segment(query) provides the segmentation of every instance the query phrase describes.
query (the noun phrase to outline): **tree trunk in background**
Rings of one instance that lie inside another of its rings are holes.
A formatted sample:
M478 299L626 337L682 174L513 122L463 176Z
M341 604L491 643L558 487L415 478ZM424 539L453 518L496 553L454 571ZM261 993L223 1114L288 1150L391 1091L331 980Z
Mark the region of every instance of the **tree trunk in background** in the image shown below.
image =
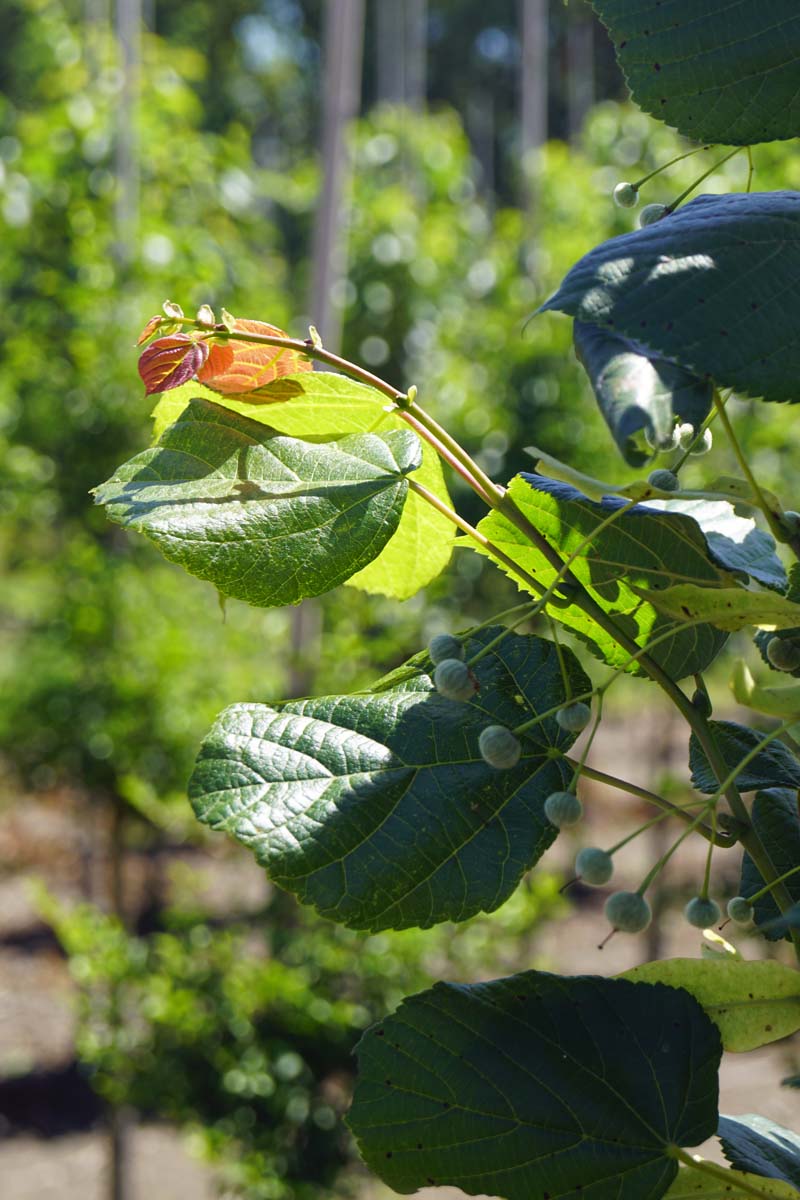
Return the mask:
M427 0L406 0L407 23L406 27L407 37L405 95L406 104L416 110L423 110L425 106L427 87Z
M521 106L521 153L525 198L524 206L531 216L536 208L538 164L536 152L547 141L548 129L548 49L549 27L548 0L520 0L521 39L522 45L520 102Z
M424 107L426 92L427 60L427 0L375 0L377 64L376 99L378 103L404 104L418 110Z
M359 112L364 21L364 0L328 0L325 9L323 91L323 123L322 142L323 182L315 217L312 251L313 263L310 312L327 348L336 352L341 344L342 301L340 284L346 279L347 253L345 219L351 172L351 164L346 142L347 125Z
M119 264L126 264L133 260L138 221L139 181L138 146L136 127L136 114L140 84L141 38L142 19L141 0L117 0L115 25L122 75L122 83L117 112L115 167L117 189L115 201L115 254Z
M568 132L569 142L574 143L579 137L586 114L593 104L595 96L594 63L594 18L590 9L583 5L570 5L567 29L567 90Z

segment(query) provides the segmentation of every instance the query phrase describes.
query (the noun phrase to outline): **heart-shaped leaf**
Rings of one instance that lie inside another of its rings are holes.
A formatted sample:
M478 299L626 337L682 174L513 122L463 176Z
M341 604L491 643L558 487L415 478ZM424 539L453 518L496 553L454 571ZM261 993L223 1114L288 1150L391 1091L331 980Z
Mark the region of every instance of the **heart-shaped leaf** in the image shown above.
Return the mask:
M278 378L303 372L312 372L313 361L295 349L233 340L213 345L204 366L198 372L198 379L212 390L225 395L247 395L250 402L275 403L282 399L263 390ZM277 327L256 320L236 319L232 327L236 332L287 338L287 334Z
M800 1189L800 1135L762 1116L749 1114L736 1117L720 1116L718 1132L725 1157L737 1170L750 1172L768 1178L782 1180Z
M601 503L590 500L571 486L539 475L522 474L510 482L510 494L519 508L565 559L575 555L570 568L590 596L639 647L647 647L654 660L676 678L705 669L725 643L726 635L706 624L680 629L669 637L677 622L658 613L635 588L664 588L680 579L691 579L702 585L717 587L730 578L712 562L704 536L693 518L642 505L630 507L620 500L606 497ZM548 587L555 578L555 570L545 557L506 516L494 510L477 527L518 565ZM607 664L641 673L641 669L610 633L575 603L567 608L550 608L551 616L575 632Z
M737 772L735 782L740 791L752 791L763 788L776 788L800 787L800 762L784 743L773 739ZM730 721L710 721L710 725L726 767L732 771L765 740L766 734ZM716 778L696 737L691 735L689 760L692 773L692 785L702 793L713 794L722 782Z
M495 770L482 759L478 746L479 733L489 724L517 725L564 702L567 696L554 644L536 638L508 635L474 666L480 691L466 704L439 696L422 666L410 666L399 685L374 692L287 702L273 707L256 704L234 705L221 714L202 747L188 791L200 822L227 832L252 849L273 880L336 921L358 929L425 927L447 920L459 921L500 906L557 834L543 815L545 798L568 784L572 773L561 757L574 740L550 717L521 736L523 747L519 763L510 770ZM572 655L565 651L572 696L591 686ZM501 631L495 626L466 639L467 655L473 655Z
M592 0L596 12L607 26L634 99L647 112L677 128L684 135L699 141L739 145L796 137L800 128L800 96L797 85L797 63L800 58L800 14L795 0L772 0L766 5L748 2L698 5L694 0Z
M753 396L778 401L800 399L800 310L796 301L796 281L800 272L800 193L785 191L700 197L648 227L610 240L593 249L570 270L555 295L540 310L558 310L622 336L632 338L699 377Z
M800 864L800 817L798 813L798 780L789 778L782 781L786 786L768 788L756 795L751 810L751 821L769 854L779 876ZM769 928L771 922L780 917L780 911L771 896L767 894L754 903L754 918L767 940L773 941L791 937L787 930ZM740 893L747 898L762 889L765 882L749 855L744 854L742 864ZM793 900L800 904L800 872L785 881L785 887Z
M427 1185L454 1185L471 1194L484 1193L516 1200L545 1196L569 1200L656 1200L666 1192L678 1170L669 1146L694 1146L716 1131L717 1075L721 1051L718 1031L689 993L664 987L596 977L563 978L531 971L505 979L470 986L443 984L405 1000L397 1012L366 1032L358 1047L359 1075L349 1121L367 1164L395 1190L405 1194Z
M280 606L331 590L377 556L398 527L408 489L407 474L420 465L420 446L415 434L408 430L344 437L336 441L314 443L278 435L273 429L198 399L185 410L180 420L165 431L158 445L134 457L96 490L96 501L105 505L111 519L140 531L154 541L165 556L201 578L210 580L222 594L263 606Z
M591 324L575 320L573 333L576 353L587 372L600 409L622 454L631 466L640 466L654 456L656 450L641 448L635 436L644 431L652 447L669 446L676 420L686 421L697 427L706 419L712 402L713 389L708 380L699 379L669 360L650 352L638 343Z

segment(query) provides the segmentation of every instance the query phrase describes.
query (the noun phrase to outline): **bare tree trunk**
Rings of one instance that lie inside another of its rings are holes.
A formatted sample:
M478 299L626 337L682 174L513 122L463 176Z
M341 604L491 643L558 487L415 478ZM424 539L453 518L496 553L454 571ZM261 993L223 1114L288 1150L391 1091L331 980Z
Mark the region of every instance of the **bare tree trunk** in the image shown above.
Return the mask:
M579 138L585 117L594 102L595 92L594 67L594 19L590 10L582 5L576 8L573 4L569 10L567 33L567 80L568 134L570 142L574 142Z
M424 110L427 91L427 0L406 0L407 34L405 97L406 105L416 110Z
M117 187L115 205L116 244L115 252L118 262L128 264L134 256L138 221L139 197L139 170L136 122L140 85L141 43L142 16L141 0L117 0L116 15L116 33L122 68L122 83L117 112L115 167Z
M376 98L379 103L401 104L406 100L406 62L405 13L403 0L375 0L377 67Z
M521 86L520 90L521 110L521 152L526 210L532 216L536 206L538 189L538 168L537 153L548 137L548 39L549 33L548 0L520 0L522 36Z
M325 8L322 154L323 162L323 185L316 213L313 241L313 275L311 309L326 348L336 351L341 343L341 300L336 287L346 276L345 216L351 169L346 142L347 125L358 113L360 96L364 19L364 0L328 0Z

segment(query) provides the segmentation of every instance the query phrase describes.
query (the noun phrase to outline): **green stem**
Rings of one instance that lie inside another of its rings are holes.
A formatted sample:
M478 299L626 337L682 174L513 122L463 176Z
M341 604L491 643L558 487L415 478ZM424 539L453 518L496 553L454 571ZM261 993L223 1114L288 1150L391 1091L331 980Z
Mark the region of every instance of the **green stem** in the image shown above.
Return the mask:
M752 904L763 896L769 894L776 885L782 883L787 879L799 873L800 873L800 864L785 872L772 882L746 898L748 902Z
M404 397L398 404L400 415L411 417L418 426L425 430L455 458L476 481L479 485L484 498L490 507L497 507L506 491L491 480L460 445L442 426L414 401L409 401Z
M643 895L663 869L680 846L692 832L699 830L702 819L711 805L709 801L703 808L690 822L687 827L679 836L673 844L657 861L648 872L637 890L639 894ZM709 843L713 845L710 838Z
M707 178L718 168L742 150L741 146L735 148L713 164L672 202L666 207L665 216L671 213Z
M694 818L683 807L675 805L665 798L654 792L591 767L583 765L581 774L595 781L628 793L659 807L664 815L676 816L685 822L693 822ZM713 831L707 826L700 826L697 831L718 847L729 848L736 844L737 837ZM693 802L692 807L699 805L707 807L705 799Z
M638 191L641 187L645 183L673 165L702 151L707 151L713 149L715 145L698 146L693 149L678 155L656 168L648 174L636 181L631 186Z

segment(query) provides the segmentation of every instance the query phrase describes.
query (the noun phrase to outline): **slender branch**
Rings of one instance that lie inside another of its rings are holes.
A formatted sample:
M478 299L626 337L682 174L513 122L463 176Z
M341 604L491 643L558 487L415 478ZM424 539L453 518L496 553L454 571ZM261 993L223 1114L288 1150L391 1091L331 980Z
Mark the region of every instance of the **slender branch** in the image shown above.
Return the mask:
M776 513L769 504L748 463L737 438L723 401L716 387L714 393L714 403L717 414L727 436L739 465L753 492L774 536L780 541L786 541L786 532L780 520L780 514ZM789 543L796 556L800 558L800 539L796 535Z
M488 506L492 506L491 499L477 479L471 475L463 463L453 455L450 449L446 446L429 430L407 411L399 410L398 415L422 438L429 443L432 447L451 468L462 477L465 481Z

